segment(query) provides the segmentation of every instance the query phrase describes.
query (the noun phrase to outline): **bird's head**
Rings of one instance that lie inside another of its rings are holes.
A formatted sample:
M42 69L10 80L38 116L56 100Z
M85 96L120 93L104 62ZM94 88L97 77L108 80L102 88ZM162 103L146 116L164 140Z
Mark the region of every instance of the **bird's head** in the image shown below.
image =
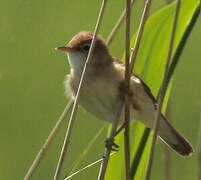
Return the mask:
M72 69L77 70L82 70L86 61L90 48L93 36L93 33L89 32L80 32L73 37L66 46L58 47L54 49L59 50L65 52L68 56L70 65ZM111 57L109 51L105 42L100 36L96 36L95 39L95 45L93 50L92 55L90 59L89 64L95 66L99 66L109 64L111 60Z

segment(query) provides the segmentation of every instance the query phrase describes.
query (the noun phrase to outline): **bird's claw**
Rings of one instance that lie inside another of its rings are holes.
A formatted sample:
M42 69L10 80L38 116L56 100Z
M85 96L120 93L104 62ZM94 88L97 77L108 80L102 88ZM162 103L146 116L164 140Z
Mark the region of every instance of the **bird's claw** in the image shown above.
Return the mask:
M110 150L114 151L118 151L119 146L116 144L115 145L114 138L107 138L105 141L105 147Z

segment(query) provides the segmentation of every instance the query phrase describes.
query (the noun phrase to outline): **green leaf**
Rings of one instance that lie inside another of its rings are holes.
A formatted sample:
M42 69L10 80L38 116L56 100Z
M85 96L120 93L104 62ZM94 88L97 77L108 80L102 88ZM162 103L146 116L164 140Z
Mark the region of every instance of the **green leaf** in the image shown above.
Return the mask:
M148 19L142 39L139 51L135 68L135 72L142 77L144 81L148 84L151 89L153 94L156 96L160 87L164 71L170 38L171 31L174 17L175 13L175 3L172 3L159 11L153 15ZM145 126L139 122L135 121L131 126L131 157L140 162L134 167L135 180L141 180L144 178L148 159L151 142L151 137L148 137L150 131L146 130L148 141L145 136L143 141L141 141L144 133ZM174 51L175 55L173 59L177 64L179 56L178 54L181 54L184 44L185 46L186 40L183 39L187 38L190 33L185 33L188 31L190 32L194 25L195 18L196 14L198 15L200 4L201 3L197 0L186 1L182 1L178 23L175 42L174 45ZM108 168L106 175L106 180L110 180L115 178L116 180L120 180L124 179L124 159L123 132L116 138L116 142L120 147L120 151L111 159L109 163ZM164 106L163 110L165 110L170 92L171 86L169 88L166 94L166 98L164 102ZM142 156L138 154L135 156L139 146L140 142L141 142L141 146L145 145L145 149L141 147ZM131 44L134 45L135 36L134 36Z

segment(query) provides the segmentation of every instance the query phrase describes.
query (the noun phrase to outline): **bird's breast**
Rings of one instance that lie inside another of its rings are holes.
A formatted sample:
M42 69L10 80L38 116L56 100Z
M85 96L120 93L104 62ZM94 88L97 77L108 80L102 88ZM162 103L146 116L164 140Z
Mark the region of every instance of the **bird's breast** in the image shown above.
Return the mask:
M90 79L84 79L80 93L79 102L80 105L87 111L93 115L98 119L106 121L113 122L114 121L114 117L113 117L117 109L116 106L117 106L117 102L120 100L120 96L118 88L118 82L99 79L92 79L88 78ZM74 98L78 88L79 82L74 80L70 77L72 76L67 76L67 78L65 82L65 86L66 92L69 95L73 98Z

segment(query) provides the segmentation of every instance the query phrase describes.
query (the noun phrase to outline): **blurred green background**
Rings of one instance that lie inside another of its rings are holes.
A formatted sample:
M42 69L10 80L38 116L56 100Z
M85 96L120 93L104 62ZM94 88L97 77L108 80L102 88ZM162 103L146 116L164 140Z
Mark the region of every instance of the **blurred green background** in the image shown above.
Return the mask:
M54 47L65 44L70 40L73 35L82 30L86 30L93 31L101 1L90 0L86 1L82 0L57 1L51 0L38 1L20 0L11 1L1 0L0 5L0 47L1 51L0 56L0 118L1 122L0 131L0 179L7 180L18 180L22 179L36 154L67 103L64 93L63 83L64 77L69 71L69 67L67 63L67 59L64 54L54 51ZM175 125L192 143L196 149L197 139L201 116L201 28L201 19L200 17L188 41L183 54L177 67L174 77L173 89L171 95L171 119ZM90 140L97 132L104 123L93 118L88 114L80 109L73 133L72 143L70 153L66 160L63 175L67 174L71 168L74 161L84 149ZM196 179L197 175L197 157L196 153L190 158L182 158L173 152L171 155L171 172L172 180L180 179L187 180ZM52 179L56 165L65 129L63 128L55 140L48 153L33 178L35 180ZM106 38L124 7L124 0L118 1L109 1L106 11L101 30L101 35ZM153 179L158 180L164 178L164 145L159 141L157 148L157 157L154 164ZM89 155L85 158L80 167L101 157L103 152L103 143L107 130L98 138ZM124 28L122 27L110 48L113 55L121 58L123 53L124 41ZM96 179L97 175L98 167L97 165L72 178L76 180ZM139 21L139 14L142 9L142 2L137 0L133 11L132 32L134 33ZM154 0L152 12L166 5L165 1Z

